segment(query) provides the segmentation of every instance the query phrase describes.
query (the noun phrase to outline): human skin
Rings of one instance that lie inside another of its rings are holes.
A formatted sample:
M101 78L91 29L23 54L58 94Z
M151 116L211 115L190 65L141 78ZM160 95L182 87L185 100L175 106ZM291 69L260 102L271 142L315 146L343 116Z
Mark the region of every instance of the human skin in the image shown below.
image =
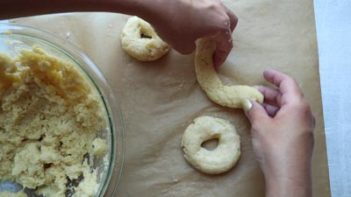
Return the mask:
M283 73L273 70L268 70L264 72L264 78L277 87L273 88L264 86L258 88L265 97L263 105L255 102L251 102L252 105L250 109L246 109L246 114L252 125L251 131L253 148L259 164L264 174L266 185L266 197L308 197L312 196L311 183L311 163L314 141L313 131L315 126L315 120L309 105L305 99L301 90L295 80Z
M231 34L235 27L238 20L236 16L222 4L221 0L197 0L195 1L189 0L99 0L0 0L0 19L54 13L85 11L92 11L115 12L138 16L145 19L153 25L160 36L164 40L172 46L176 50L183 54L188 54L194 51L195 47L195 42L198 38L211 36L216 40L217 46L214 56L214 63L216 68L224 62L233 46Z
M313 139L314 119L309 106L296 82L290 77L277 71L269 70L264 73L264 77L279 88L259 87L265 98L263 105L251 101L252 109L247 109L246 113L252 125L251 131L253 146L260 166L264 174L266 182L266 194L271 197L280 196L288 197L293 196L304 197L311 196L311 159L313 147ZM9 18L42 14L65 12L88 11L99 11L116 12L139 16L151 23L162 38L178 51L184 54L191 53L195 47L195 40L201 37L211 36L217 41L217 48L214 55L214 65L219 66L224 62L233 46L231 35L238 21L235 15L224 6L220 0L199 0L195 1L187 0L1 0L0 5L0 18L4 19Z

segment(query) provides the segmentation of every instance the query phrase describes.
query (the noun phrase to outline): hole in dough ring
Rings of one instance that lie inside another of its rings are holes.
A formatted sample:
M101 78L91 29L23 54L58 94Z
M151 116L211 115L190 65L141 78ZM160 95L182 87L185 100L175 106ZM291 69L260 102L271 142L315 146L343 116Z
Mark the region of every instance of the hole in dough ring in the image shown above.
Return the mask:
M240 149L240 137L237 133L235 127L228 121L218 118L207 116L203 116L195 119L194 122L187 127L183 135L181 145L184 155L185 159L195 168L204 173L211 174L218 174L223 173L231 169L237 162L241 154ZM209 139L218 139L218 144L216 148L212 150L208 150L200 145Z
M153 61L159 59L169 51L169 45L163 41L161 39L156 33L152 26L147 22L140 18L135 16L129 18L122 31L121 37L121 41L122 47L129 55L140 61Z
M233 108L243 108L243 102L247 99L256 101L262 103L263 101L263 95L256 89L252 87L243 85L237 85L229 86L223 85L214 68L213 63L213 54L216 48L216 44L212 39L206 38L202 38L197 41L197 45L195 55L195 68L197 80L201 87L206 93L209 98L214 102L222 106Z

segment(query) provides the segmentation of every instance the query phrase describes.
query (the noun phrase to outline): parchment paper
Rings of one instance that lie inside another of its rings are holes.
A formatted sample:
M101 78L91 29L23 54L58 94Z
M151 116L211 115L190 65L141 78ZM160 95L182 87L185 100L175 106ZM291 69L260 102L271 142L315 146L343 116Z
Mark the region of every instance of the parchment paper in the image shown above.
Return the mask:
M153 63L141 63L131 58L122 51L120 44L120 32L128 17L124 15L110 14L82 13L18 19L14 22L33 26L48 31L76 44L100 66L113 89L120 103L126 126L126 157L123 177L119 190L119 196L175 196L179 197L198 196L220 197L239 196L255 197L264 196L264 181L252 150L249 131L250 125L241 110L233 110L221 107L209 101L197 83L194 74L193 55L183 56L173 50L165 57ZM322 110L318 69L318 61L313 4L312 0L240 0L232 1L228 0L224 2L239 16L239 23L233 36L235 46L225 64L220 69L223 79L230 83L237 83L253 85L263 84L262 71L266 68L274 68L285 72L296 78L304 91L306 97L311 104L318 123L315 132L315 149L313 159L313 191L315 197L323 197L330 196ZM241 138L242 156L236 167L227 173L216 176L205 175L195 170L184 160L180 146L181 137L185 129L199 115L209 115L224 118L234 123Z

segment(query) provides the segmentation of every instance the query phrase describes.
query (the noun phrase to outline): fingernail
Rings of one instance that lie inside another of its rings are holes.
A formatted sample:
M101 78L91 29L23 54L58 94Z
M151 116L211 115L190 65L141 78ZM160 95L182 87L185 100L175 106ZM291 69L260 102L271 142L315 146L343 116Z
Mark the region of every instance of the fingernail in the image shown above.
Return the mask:
M245 99L242 104L243 108L243 109L246 113L250 111L252 107L252 104L250 100L249 99Z

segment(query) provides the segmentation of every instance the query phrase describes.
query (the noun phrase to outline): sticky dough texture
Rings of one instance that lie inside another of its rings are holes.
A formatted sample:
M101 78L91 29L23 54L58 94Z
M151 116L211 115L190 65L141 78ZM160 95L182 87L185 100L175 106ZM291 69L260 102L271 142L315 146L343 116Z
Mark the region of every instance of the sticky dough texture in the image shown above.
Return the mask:
M159 59L169 51L169 45L162 40L156 33L152 26L147 22L140 18L136 16L129 18L122 31L121 37L122 47L129 55L141 61L153 61ZM141 34L151 37L152 38L145 38L141 37Z
M74 180L81 176L85 177L75 189L76 193L72 196L95 196L98 188L96 169L92 169L93 160L97 154L102 156L106 154L105 140L97 137L98 133L107 127L107 119L103 109L101 101L96 91L75 66L68 62L62 61L46 54L42 49L36 48L30 51L22 51L19 57L12 59L0 54L0 175L1 179L15 181L28 188L37 189L35 193L53 197L65 197L67 178ZM87 153L90 157L90 166L84 157Z
M181 145L185 158L192 166L201 171L208 174L219 174L227 171L235 165L239 158L241 153L240 150L240 138L236 131L235 127L227 121L222 119L208 116L203 116L195 119L194 122L187 127L183 135ZM208 140L218 138L218 143L217 147L213 150L208 150L202 147L202 143Z
M210 39L206 38L202 38L197 41L197 46L195 56L195 68L197 80L201 87L206 93L209 98L214 102L218 104L226 107L235 108L243 108L243 102L245 99L254 100L258 102L263 102L263 95L259 91L252 87L244 85L239 85L227 86L222 83L215 70L213 66L213 54L215 50L216 46L214 41Z

